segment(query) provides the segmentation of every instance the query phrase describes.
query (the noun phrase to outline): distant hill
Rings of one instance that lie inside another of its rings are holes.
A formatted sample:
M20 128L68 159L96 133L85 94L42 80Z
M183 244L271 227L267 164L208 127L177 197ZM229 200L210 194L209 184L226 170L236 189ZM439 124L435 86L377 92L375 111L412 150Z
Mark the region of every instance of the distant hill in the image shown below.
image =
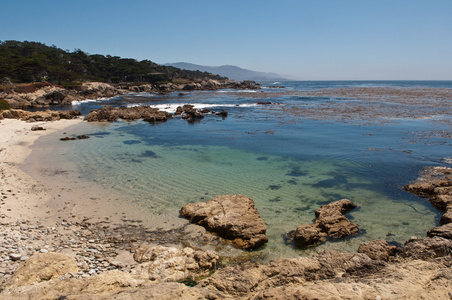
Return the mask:
M168 63L164 66L172 66L181 69L195 71L207 72L215 74L239 81L245 80L260 81L290 80L290 79L275 73L271 73L259 72L245 69L235 66L230 65L216 66L205 66L182 62L176 63Z
M42 43L25 41L23 42L10 40L8 41L0 41L0 79L17 83L37 82L44 81L60 84L66 82L100 81L114 83L126 82L141 83L159 83L182 79L191 81L208 79L225 79L220 76L205 72L184 70L169 66L161 66L149 60L138 61L134 59L107 55L91 55L78 49L71 52L60 49L55 46L48 46Z

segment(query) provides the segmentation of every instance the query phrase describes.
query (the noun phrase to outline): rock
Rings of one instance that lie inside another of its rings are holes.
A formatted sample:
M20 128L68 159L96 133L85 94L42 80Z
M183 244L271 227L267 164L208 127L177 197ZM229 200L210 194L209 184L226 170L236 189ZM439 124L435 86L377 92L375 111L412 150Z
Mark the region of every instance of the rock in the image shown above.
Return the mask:
M287 236L289 240L293 239L293 241L299 248L304 248L317 245L326 241L327 237L337 239L357 235L359 231L358 226L347 219L343 214L351 210L357 206L354 203L347 199L343 199L323 206L316 210L315 214L317 218L314 224L308 225L299 225L296 230L288 234Z
M320 244L324 240L324 236L319 229L316 224L305 224L298 226L293 234L293 240L296 245L301 248L307 248L307 247L316 245Z
M249 263L249 262L242 265L229 266L219 270L211 276L200 282L201 287L229 294L237 299L262 299L261 295L271 288L296 286L300 288L310 282L314 282L320 284L326 280L338 277L347 278L347 275L374 274L386 266L385 262L373 261L365 255L359 254L354 255L346 253L325 251L319 255L312 257L301 257L293 259L281 258L275 259L264 265ZM277 299L319 299L328 298L325 293L322 298L310 298L288 297L284 293L277 295Z
M81 139L86 139L91 138L87 135L80 135L76 138Z
M166 121L168 119L172 117L169 113L162 111L156 108L151 108L150 106L128 107L110 107L106 106L102 108L91 112L86 116L84 120L90 122L113 122L119 119L121 119L129 121L141 119L150 122Z
M439 222L441 226L434 228L427 232L427 237L441 237L449 239L452 239L452 168L444 167L429 167L424 170L416 181L404 187L405 190L420 196L429 198L429 201L435 208L444 213Z
M216 115L223 116L221 117L226 118L228 116L228 112L226 110L222 110L221 112L216 113Z
M13 261L17 261L21 259L22 255L20 254L13 253L9 255L10 259Z
M7 284L8 287L15 286L20 286L51 280L70 272L75 273L79 271L74 257L58 253L48 252L50 253L37 253L21 264L13 276Z
M202 202L185 205L181 210L181 216L187 218L191 222L203 226L208 230L216 233L222 237L232 240L237 247L245 249L252 249L264 245L268 240L266 236L266 227L257 210L252 199L242 195L224 195L210 199L206 203Z
M260 105L271 105L272 103L268 101L258 101L257 104Z
M191 248L185 248L181 250L173 247L154 246L145 246L137 249L134 255L134 259L141 264L136 268L138 273L145 276L151 280L156 281L177 281L189 278L194 278L208 275L211 270L215 270L219 257L214 251L196 251Z
M436 227L428 231L427 234L428 237L433 237L437 236L438 237L442 237L448 239L452 239L452 223L449 223L438 227Z
M366 242L359 245L358 252L359 253L363 253L370 257L370 258L374 260L389 261L390 257L391 256L392 256L396 253L398 249L396 246L390 245L385 241L383 240L374 240L372 241Z
M447 224L452 223L452 210L449 210L449 211L442 215L442 217L440 219L439 223L440 225L444 225Z
M59 139L62 141L66 141L75 140L77 139L74 137L64 137Z
M47 130L45 128L41 126L36 125L32 127L31 130L32 131L43 131Z
M452 244L452 240L441 237L436 236L429 238L412 238L405 242L404 247L400 251L399 256L403 258L420 259L428 259L447 256L451 255Z
M0 111L0 115L5 118L16 119L20 119L28 122L45 121L56 121L62 119L73 119L81 115L81 112L73 110L61 111L52 111L48 110L44 111L30 112L18 109L12 109L10 110ZM33 126L31 130L46 130L44 129L37 129L43 127L37 126Z

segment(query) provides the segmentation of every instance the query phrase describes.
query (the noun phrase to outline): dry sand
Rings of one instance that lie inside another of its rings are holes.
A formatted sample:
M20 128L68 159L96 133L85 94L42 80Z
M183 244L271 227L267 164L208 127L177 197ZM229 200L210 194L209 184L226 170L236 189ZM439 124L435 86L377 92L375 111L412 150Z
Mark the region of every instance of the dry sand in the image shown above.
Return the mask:
M70 127L82 123L81 119L59 121L43 123L28 123L13 119L5 119L0 122L0 156L1 160L0 169L1 178L0 189L2 200L0 208L0 215L3 222L14 222L18 220L37 221L41 224L50 226L56 222L67 221L75 222L88 221L92 223L99 222L112 225L139 224L149 228L169 229L182 226L188 222L178 217L177 213L171 216L160 216L144 210L132 203L121 200L120 196L93 183L79 178L75 167L69 163L62 165L53 165L46 147L36 149L32 151L30 147L42 136L57 133L70 132ZM37 125L44 127L46 131L31 131L31 127Z
M28 123L14 119L6 119L1 121L0 126L0 191L2 196L2 200L0 208L0 214L3 222L15 221L19 219L32 220L45 220L47 213L46 206L51 197L42 186L39 186L36 181L23 171L20 167L31 152L29 147L42 135L51 133L69 126L82 122L82 119L64 120L45 123L41 122L37 123ZM36 125L43 126L47 130L43 131L31 131L32 126Z

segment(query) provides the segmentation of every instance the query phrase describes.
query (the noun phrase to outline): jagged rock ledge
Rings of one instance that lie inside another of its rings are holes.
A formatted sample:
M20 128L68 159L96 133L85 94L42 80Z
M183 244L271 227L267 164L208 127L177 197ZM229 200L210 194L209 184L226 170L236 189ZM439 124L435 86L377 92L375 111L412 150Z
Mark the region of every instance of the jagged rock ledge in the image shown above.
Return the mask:
M167 93L177 91L209 90L226 89L259 89L260 85L252 81L243 81L239 82L232 80L202 80L204 81L177 84L173 83L169 83L157 85L145 84L140 85L124 84L111 84L96 82L88 82L68 87L46 83L23 84L11 85L5 89L0 89L0 98L6 101L13 108L27 109L41 107L48 107L58 105L71 105L72 101L81 101L89 99L108 98L123 94L140 92L157 93Z

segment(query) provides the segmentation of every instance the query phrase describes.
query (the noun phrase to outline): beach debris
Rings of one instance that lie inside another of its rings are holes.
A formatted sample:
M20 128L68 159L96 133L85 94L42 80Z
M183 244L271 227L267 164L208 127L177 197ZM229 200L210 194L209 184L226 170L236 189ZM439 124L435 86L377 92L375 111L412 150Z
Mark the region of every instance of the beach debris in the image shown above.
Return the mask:
M288 240L292 240L299 248L305 248L318 245L326 241L327 238L338 239L358 235L359 229L357 225L344 216L345 213L357 207L351 200L343 199L321 206L315 213L317 220L312 224L305 224L298 226L296 230L291 232L286 236Z
M233 241L234 245L240 248L247 249L253 249L264 245L268 240L266 233L266 225L260 217L252 199L242 195L223 195L212 198L206 202L190 203L182 207L180 214L191 222L203 226L209 231L214 232L222 237Z

